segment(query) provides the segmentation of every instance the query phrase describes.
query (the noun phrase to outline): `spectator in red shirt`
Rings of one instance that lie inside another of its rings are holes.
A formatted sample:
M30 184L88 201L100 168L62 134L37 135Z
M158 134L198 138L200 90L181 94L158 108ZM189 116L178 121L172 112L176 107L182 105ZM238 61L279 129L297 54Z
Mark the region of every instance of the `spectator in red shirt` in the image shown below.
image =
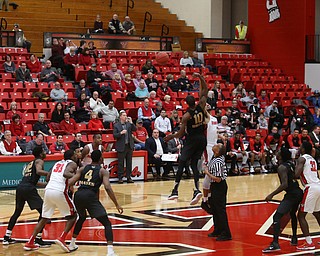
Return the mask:
M301 134L299 134L300 143L302 144L304 142L308 142L312 144L313 146L313 143L309 135L308 134L308 130L304 128L303 127Z
M91 116L91 118L88 124L88 129L92 130L93 131L97 131L104 130L104 127L102 121L98 119L98 115L97 112L91 112L90 118Z
M295 128L293 134L291 134L287 137L287 141L289 146L289 150L291 153L291 158L294 160L299 149L301 144L300 137L300 130L297 128Z
M260 96L258 97L259 103L261 109L265 109L266 107L270 105L270 102L268 97L266 93L266 90L261 90Z
M111 83L111 89L112 87L113 91L118 92L126 92L127 90L126 84L121 78L120 74L116 73L115 72L113 79Z
M133 92L137 89L136 88L131 78L131 75L129 74L125 74L125 80L124 78L125 85L127 89L128 92Z
M63 136L61 135L57 135L57 141L52 144L49 149L49 150L52 154L57 153L61 153L63 154L66 150L70 150L69 149L68 145L64 142L63 141Z
M128 74L130 74L132 79L135 78L136 74L136 72L135 68L133 64L129 64L128 69L123 73Z
M249 142L250 156L251 167L250 168L250 173L254 173L255 172L254 167L254 161L257 160L260 162L261 162L261 171L262 173L266 173L268 171L265 169L266 161L266 155L264 151L264 142L262 138L261 139L261 134L257 132L255 136L255 138L251 138Z
M65 75L67 76L67 80L74 80L75 76L75 67L78 67L79 65L79 59L75 52L77 50L73 47L70 48L70 53L69 53L64 57L65 71Z
M11 131L12 136L15 136L20 137L24 135L25 134L24 129L24 127L22 123L19 115L18 114L14 114L12 118L12 122L11 122L9 130Z
M25 124L24 114L21 112L17 110L17 103L14 101L13 100L10 104L10 106L9 110L6 115L6 119L8 120L12 120L13 115L18 114L20 117L22 123Z
M75 136L75 135L78 131L78 129L76 121L72 118L70 118L70 114L67 112L65 112L64 115L64 121L63 119L60 123L60 128L62 131L63 129L65 133L69 135Z
M27 67L30 71L32 73L40 73L42 68L41 64L38 60L34 54L31 54L29 60L28 62L27 60Z
M92 63L91 60L90 52L88 48L85 48L79 56L79 65L83 65L84 67L89 66L91 66Z
M135 150L145 150L145 142L148 138L148 134L147 130L143 127L143 121L142 119L138 119L136 123L137 130L133 132L133 136L135 145Z
M158 87L157 92L157 96L162 100L164 100L165 95L169 95L173 101L175 101L174 94L173 96L173 91L168 87L168 83L166 79L165 79L160 87Z
M241 168L242 172L245 172L244 169L247 163L248 157L248 152L245 151L243 141L241 137L241 133L242 132L238 131L234 134L234 137L230 138L231 153L232 152L235 156L236 154L237 159L241 159L242 157L242 166Z
M171 102L171 98L170 95L165 95L164 100L162 106L165 111L172 111L176 108L175 107L172 101Z

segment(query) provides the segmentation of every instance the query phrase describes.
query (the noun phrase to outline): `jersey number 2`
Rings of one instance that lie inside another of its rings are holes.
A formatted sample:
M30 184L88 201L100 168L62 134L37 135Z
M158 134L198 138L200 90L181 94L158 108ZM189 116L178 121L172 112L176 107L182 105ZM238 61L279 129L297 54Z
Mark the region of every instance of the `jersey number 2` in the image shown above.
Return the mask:
M317 166L315 161L310 161L311 169L312 171L316 172L317 170Z

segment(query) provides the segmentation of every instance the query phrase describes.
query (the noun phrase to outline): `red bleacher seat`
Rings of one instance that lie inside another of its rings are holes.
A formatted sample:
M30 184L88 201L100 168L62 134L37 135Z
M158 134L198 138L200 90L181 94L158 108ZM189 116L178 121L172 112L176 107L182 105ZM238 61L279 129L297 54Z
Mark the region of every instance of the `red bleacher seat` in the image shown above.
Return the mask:
M135 108L135 106L134 102L128 101L124 101L123 104L123 108L126 109L131 109Z

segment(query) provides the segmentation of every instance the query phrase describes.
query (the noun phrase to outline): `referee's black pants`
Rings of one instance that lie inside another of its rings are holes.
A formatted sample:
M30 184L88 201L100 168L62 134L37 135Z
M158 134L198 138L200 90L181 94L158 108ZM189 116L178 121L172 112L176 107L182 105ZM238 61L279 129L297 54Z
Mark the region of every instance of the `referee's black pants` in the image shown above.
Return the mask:
M225 180L223 180L219 183L213 182L211 184L211 191L210 206L213 211L214 229L214 233L220 236L231 238L231 234L228 223L228 219L226 210L227 192L228 188L227 184Z

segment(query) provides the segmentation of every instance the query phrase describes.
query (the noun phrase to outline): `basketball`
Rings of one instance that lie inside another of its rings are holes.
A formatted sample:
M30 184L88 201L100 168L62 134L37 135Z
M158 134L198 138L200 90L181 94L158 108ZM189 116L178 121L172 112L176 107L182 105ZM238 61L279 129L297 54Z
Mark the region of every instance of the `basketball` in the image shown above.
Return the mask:
M156 57L156 61L158 65L166 65L168 63L169 59L169 55L165 52L161 52L157 54Z

